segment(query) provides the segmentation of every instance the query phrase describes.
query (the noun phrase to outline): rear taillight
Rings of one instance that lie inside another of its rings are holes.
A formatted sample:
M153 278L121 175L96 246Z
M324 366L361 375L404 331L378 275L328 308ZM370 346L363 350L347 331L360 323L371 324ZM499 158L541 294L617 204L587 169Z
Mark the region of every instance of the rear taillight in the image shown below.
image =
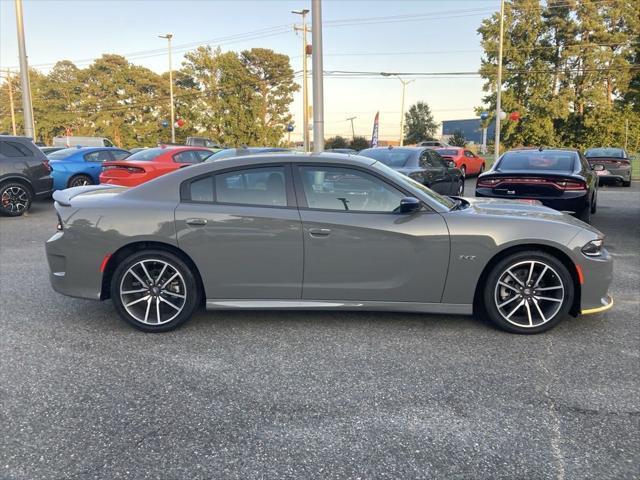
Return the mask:
M496 178L488 178L484 179L478 179L476 187L492 188L502 182L502 179Z
M125 170L130 173L143 173L146 171L142 168L117 165L108 165L110 166L105 166L103 167L103 171L116 170Z
M517 185L531 185L548 186L553 187L559 190L566 191L586 190L586 183L576 180L570 180L543 178L534 178L500 177L496 178L479 179L477 182L477 187L494 188L502 184Z
M586 183L578 181L557 181L556 184L560 189L570 191L582 190L586 190Z
M52 172L52 168L50 164L48 159L47 159L42 162L43 165L47 170L50 174Z

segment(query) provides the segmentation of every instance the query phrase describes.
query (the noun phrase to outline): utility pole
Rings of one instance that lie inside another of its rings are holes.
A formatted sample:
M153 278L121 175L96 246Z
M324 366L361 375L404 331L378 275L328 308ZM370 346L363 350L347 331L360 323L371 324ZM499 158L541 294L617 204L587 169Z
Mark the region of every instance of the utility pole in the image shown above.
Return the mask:
M400 81L402 85L401 108L400 129L400 133L399 146L403 146L404 142L404 125L405 95L406 85L413 82L415 80L403 80L397 73L393 73L381 72L381 75L389 77L392 76L396 77Z
M170 94L170 101L171 123L171 143L175 143L175 112L174 108L173 85L172 58L172 40L173 34L169 33L165 35L160 35L159 38L167 39L168 43L168 50L169 72Z
M10 108L12 127L13 136L17 136L16 122L15 117L15 109L13 95L13 88L12 84L11 71L7 69L6 72L6 78L8 86L8 92L9 96Z
M345 120L352 122L351 123L352 135L352 139L355 139L354 121L357 117L353 116L355 117L350 117Z
M313 86L313 128L314 132L313 145L314 154L324 151L324 113L323 90L323 61L321 0L312 0L312 64Z
M300 28L294 26L294 31L302 30L303 48L302 52L303 56L303 94L303 144L304 152L309 152L309 135L308 96L308 80L307 57L308 57L307 50L307 36L308 28L306 22L306 16L309 12L308 8L296 11L292 11L291 13L301 15L302 17L302 27Z
M496 107L495 120L495 130L494 161L498 160L500 152L500 130L501 112L502 114L501 105L502 72L503 43L504 29L504 0L501 0L500 13L500 24L499 37L498 58L497 85Z
M15 0L18 44L21 81L22 98L24 125L24 130L25 136L30 137L35 139L35 130L31 97L31 92L29 78L28 64L26 52L23 15L23 7L22 0Z

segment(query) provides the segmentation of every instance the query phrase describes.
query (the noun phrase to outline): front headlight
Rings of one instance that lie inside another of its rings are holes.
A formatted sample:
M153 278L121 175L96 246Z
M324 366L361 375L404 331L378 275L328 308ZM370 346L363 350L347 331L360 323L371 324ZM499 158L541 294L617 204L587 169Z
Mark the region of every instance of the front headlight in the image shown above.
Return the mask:
M604 239L597 239L589 242L582 248L582 252L584 255L592 257L601 255Z

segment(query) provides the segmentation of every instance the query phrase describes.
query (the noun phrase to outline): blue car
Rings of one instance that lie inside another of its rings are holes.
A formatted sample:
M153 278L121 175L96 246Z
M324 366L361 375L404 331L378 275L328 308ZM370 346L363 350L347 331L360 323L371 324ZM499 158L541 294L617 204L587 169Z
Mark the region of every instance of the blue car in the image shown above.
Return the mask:
M129 151L123 149L112 147L73 147L57 151L48 155L49 163L52 169L53 189L58 190L85 185L100 184L99 177L102 170L102 163L106 161L122 160L130 155Z

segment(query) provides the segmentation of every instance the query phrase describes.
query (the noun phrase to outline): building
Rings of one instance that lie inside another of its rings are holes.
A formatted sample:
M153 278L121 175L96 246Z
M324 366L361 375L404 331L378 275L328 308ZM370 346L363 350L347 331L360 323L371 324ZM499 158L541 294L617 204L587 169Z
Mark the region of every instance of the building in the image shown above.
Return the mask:
M442 135L445 139L454 134L455 131L460 130L468 142L472 142L476 144L482 144L482 130L481 121L478 117L473 119L455 120L446 120L442 122ZM488 126L487 137L487 143L495 137L495 123L493 122Z

